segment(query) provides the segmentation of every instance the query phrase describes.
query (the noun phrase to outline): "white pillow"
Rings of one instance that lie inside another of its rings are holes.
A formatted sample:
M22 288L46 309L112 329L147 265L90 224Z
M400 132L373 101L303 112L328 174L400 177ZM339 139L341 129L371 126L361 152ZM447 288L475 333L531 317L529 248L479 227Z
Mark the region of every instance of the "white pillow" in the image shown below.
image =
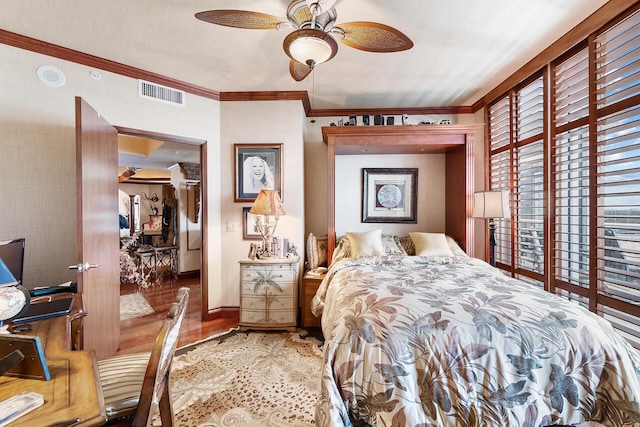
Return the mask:
M346 235L349 240L351 248L351 257L354 258L386 255L381 236L382 236L382 230L380 229L364 232L347 232Z
M415 252L417 256L453 256L453 253L450 248L447 240L445 234L441 233L431 233L411 232L409 234L415 246Z

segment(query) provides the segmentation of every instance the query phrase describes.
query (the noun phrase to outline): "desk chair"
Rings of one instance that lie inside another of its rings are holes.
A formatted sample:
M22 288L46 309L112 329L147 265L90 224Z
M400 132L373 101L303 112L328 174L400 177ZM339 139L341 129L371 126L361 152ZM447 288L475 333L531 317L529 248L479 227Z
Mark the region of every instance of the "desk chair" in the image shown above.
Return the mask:
M144 426L151 425L151 420L156 410L159 409L162 426L169 427L173 425L173 414L169 395L168 382L172 360L177 343L180 326L185 315L188 300L189 288L180 288L174 301L162 326L151 353L145 353L117 356L98 361L98 366L108 420L115 420L125 417L132 417L132 426Z

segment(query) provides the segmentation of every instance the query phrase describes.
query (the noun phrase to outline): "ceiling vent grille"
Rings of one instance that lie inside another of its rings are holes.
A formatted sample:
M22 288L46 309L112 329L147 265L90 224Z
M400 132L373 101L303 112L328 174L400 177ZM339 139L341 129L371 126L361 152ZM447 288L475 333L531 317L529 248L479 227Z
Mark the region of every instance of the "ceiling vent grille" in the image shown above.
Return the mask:
M185 106L185 92L183 91L160 85L139 79L139 96L145 98L151 99L175 105Z

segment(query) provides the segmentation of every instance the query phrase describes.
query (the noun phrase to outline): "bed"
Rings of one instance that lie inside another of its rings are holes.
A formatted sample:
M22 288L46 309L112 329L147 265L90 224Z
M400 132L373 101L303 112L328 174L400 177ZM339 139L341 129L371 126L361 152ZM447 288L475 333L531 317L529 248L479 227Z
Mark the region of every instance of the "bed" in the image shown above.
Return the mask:
M428 251L416 247L418 255L407 255L407 250L360 253L340 257L342 249L336 247L334 259L312 302L312 312L321 318L325 347L321 395L316 407L317 426L354 425L389 426L538 426L577 424L591 420L610 426L640 426L640 354L614 331L607 321L574 303L507 276L483 261L468 257L448 241L449 251Z

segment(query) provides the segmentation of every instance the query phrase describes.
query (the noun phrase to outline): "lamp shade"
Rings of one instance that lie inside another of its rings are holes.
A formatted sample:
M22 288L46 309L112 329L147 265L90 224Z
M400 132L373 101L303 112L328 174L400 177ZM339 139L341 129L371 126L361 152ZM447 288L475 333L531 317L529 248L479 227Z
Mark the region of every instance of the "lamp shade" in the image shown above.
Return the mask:
M509 191L482 191L474 194L474 207L472 216L475 218L510 218L509 195Z
M253 204L249 212L258 215L273 216L286 215L284 207L279 195L278 191L262 189Z
M312 68L317 64L325 62L332 58L337 52L337 43L333 38L322 30L312 29L302 29L291 32L285 39L283 45L286 54L293 59Z

